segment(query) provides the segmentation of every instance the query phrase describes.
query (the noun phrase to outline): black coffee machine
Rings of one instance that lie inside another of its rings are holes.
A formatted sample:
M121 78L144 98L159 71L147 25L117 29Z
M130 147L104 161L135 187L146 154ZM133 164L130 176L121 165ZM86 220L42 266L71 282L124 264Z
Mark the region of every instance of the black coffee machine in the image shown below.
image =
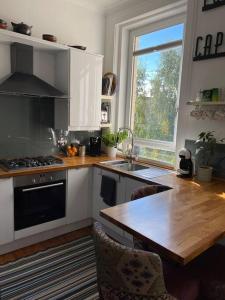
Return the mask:
M90 155L93 156L100 156L101 154L101 137L99 136L97 137L90 137Z
M187 149L183 148L185 149L180 150L179 155L179 156L181 159L179 169L176 171L178 172L177 176L183 178L191 178L193 175L193 165L191 157L191 152Z

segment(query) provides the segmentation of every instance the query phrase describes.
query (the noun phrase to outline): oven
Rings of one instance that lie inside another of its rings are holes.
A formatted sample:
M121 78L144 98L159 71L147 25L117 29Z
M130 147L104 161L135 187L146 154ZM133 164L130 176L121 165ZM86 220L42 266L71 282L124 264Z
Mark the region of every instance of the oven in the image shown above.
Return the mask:
M31 175L24 176L14 177L14 226L16 231L44 223L59 219L65 217L66 201L66 171L61 171L57 172L53 172Z

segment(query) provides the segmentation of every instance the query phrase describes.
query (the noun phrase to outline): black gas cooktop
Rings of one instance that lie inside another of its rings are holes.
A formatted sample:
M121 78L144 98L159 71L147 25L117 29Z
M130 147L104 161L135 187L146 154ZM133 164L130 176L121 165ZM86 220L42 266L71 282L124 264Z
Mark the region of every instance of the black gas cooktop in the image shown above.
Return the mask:
M0 160L0 168L1 166L4 170L11 171L9 170L14 170L39 167L50 166L59 165L63 164L63 160L59 158L52 156L41 156L37 157L30 157L11 159L4 159Z

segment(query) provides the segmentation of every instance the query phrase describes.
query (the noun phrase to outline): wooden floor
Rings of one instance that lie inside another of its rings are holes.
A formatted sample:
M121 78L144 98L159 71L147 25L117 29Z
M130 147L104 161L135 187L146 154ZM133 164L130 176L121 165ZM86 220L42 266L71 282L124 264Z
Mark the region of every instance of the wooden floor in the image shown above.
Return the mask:
M47 240L30 246L25 247L20 249L0 256L0 265L2 265L16 260L24 257L32 255L38 252L46 250L52 247L55 247L60 245L80 238L91 234L91 226L78 230L74 231L64 235Z

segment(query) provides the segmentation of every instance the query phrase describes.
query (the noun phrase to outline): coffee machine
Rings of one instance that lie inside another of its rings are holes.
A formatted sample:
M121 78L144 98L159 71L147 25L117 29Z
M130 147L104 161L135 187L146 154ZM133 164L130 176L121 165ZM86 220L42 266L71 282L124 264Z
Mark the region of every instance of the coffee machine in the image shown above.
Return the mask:
M101 154L101 137L99 136L97 137L90 137L90 155L93 156L100 156Z
M177 171L178 172L177 176L183 178L191 178L193 175L193 165L191 157L191 153L188 149L184 148L185 149L181 149L179 153L179 157L181 158L179 168Z

